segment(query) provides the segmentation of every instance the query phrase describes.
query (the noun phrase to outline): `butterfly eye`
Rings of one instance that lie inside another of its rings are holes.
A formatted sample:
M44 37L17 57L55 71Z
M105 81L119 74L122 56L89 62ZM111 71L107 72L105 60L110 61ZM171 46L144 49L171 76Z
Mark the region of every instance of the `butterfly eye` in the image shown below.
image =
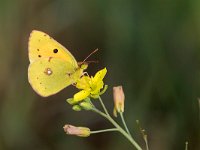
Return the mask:
M58 52L58 49L54 49L53 52L56 53Z

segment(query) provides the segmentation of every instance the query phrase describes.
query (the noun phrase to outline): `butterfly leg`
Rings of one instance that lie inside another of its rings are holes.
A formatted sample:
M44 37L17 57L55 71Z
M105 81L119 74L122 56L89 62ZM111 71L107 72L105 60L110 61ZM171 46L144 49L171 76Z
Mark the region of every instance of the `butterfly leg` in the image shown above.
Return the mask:
M82 78L84 75L88 76L90 75L86 72L83 72L81 76Z

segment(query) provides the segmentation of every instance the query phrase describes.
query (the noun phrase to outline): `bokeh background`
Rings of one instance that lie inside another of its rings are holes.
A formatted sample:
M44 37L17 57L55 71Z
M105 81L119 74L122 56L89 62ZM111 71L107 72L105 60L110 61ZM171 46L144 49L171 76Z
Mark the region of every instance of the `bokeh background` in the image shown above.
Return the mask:
M66 150L70 149L81 150L111 150L134 149L128 141L118 133L107 133L94 135L87 138L82 138L65 135L62 126L67 123L79 126L86 126L94 130L113 127L100 116L89 112L75 112L65 100L78 91L72 86L53 96L46 98L39 97L32 89L27 80L27 69L29 64L27 46L29 34L34 29L44 31L68 48L78 61L82 61L94 48L99 48L99 52L93 55L89 60L98 60L99 64L90 64L87 72L92 75L98 70L107 67L108 71L105 81L109 86L108 91L102 97L111 114L113 109L112 94L112 86L123 85L126 96L125 111L125 119L137 142L144 146L143 140L135 121L137 118L148 135L150 150L183 150L188 140L190 150L200 150L200 125L198 97L200 97L200 0L151 0L147 1L141 0L0 0L0 6L0 150Z

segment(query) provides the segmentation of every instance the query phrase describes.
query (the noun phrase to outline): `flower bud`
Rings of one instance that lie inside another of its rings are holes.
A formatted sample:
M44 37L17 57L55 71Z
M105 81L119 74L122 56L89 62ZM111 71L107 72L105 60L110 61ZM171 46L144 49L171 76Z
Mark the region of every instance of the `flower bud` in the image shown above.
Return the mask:
M114 105L114 109L113 113L116 118L117 116L117 112L119 113L124 112L124 105L125 97L122 86L116 86L118 87L113 87L113 93Z
M88 137L90 134L90 129L86 127L76 127L72 125L66 124L63 128L66 133L66 134L71 135L75 135L81 137Z
M75 111L81 111L82 109L79 105L75 105L71 108Z
M74 98L68 98L66 101L71 105L73 105L77 103L78 102L74 101Z
M94 107L93 106L90 102L83 101L85 102L81 102L79 105L84 109L86 110L90 110Z

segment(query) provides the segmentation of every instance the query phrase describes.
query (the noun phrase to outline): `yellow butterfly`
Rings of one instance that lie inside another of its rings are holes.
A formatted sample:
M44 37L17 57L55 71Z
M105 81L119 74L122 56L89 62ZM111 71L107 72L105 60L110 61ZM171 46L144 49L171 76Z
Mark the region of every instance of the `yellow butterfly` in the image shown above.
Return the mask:
M44 32L33 30L30 35L28 47L30 64L28 70L28 78L29 82L34 90L40 95L44 97L46 97L55 94L66 87L74 83L80 78L83 73L83 71L87 68L87 64L83 63L79 66L76 60L73 56L67 49Z

